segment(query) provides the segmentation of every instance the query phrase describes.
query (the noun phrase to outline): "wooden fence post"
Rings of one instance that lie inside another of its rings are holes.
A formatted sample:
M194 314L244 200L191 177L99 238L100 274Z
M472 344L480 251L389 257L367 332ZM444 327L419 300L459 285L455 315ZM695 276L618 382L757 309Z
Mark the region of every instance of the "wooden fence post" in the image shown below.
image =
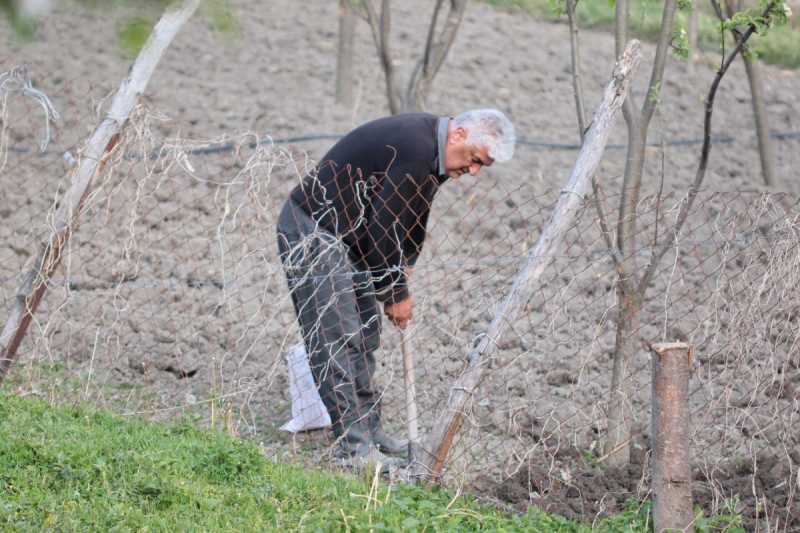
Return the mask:
M76 224L84 203L90 192L93 178L103 170L108 155L117 143L120 134L146 87L162 55L183 24L189 19L199 6L200 0L179 0L168 7L121 84L106 117L94 131L80 158L80 164L75 175L73 188L60 198L51 233L41 246L25 274L4 328L0 336L0 384L6 375L35 312L46 290L46 283L58 265L70 234Z
M504 335L520 315L532 293L540 287L540 278L547 265L551 263L568 230L572 227L577 213L590 189L591 178L598 166L612 128L642 57L637 40L631 40L615 65L610 83L605 88L602 101L597 108L577 161L568 181L540 238L529 254L529 258L482 338L469 356L466 368L451 390L448 400L421 447L418 459L409 466L408 473L410 481L417 482L422 479L437 480L454 435L458 428L465 405L482 379L487 363L493 356Z
M690 363L693 353L691 347L684 343L663 343L651 345L652 361L652 418L653 462L652 482L654 531L660 533L668 530L681 531L693 531L694 517L691 484L692 480L689 462L689 393Z

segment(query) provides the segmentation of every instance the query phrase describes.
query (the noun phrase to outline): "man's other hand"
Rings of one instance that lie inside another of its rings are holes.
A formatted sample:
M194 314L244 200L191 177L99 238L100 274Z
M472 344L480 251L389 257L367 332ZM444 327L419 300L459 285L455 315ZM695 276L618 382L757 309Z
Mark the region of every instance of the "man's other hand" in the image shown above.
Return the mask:
M412 298L407 299L393 304L388 302L385 305L385 313L390 321L395 325L401 329L405 329L410 321L413 317L412 304Z

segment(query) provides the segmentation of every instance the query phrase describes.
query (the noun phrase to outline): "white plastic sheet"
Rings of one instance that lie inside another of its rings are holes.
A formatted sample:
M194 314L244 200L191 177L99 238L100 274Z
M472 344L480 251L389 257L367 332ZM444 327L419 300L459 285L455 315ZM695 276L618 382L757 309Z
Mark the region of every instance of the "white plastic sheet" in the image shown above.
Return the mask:
M331 423L330 416L321 399L312 374L308 356L304 345L300 343L292 347L286 355L289 377L289 389L292 405L292 419L279 429L293 433L329 427Z

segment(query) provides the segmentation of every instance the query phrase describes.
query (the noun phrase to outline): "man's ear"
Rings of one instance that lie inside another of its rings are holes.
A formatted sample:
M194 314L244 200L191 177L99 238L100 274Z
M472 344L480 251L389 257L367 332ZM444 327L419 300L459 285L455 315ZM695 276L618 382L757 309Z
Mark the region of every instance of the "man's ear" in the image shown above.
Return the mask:
M463 126L459 126L452 131L451 140L453 144L459 143L467 138L467 129Z

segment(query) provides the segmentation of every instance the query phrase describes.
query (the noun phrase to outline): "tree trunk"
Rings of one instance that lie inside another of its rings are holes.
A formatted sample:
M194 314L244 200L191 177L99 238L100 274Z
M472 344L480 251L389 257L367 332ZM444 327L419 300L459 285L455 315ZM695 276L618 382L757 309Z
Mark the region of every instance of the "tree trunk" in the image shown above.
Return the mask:
M775 159L764 96L759 65L754 58L743 55L744 60L751 91L761 165L764 182L768 187L774 187L778 185L775 168Z
M630 289L633 293L628 295L620 284L617 289L619 296L619 309L616 324L616 337L608 418L608 428L604 451L608 456L607 463L613 465L627 464L630 460L630 443L632 411L631 402L634 389L632 380L635 355L639 347L638 331L639 327L638 315L643 299L637 287Z
M436 0L434 10L429 27L425 48L423 56L418 62L410 77L405 100L405 112L424 112L425 108L425 101L430 84L430 63L436 28L439 13L441 10L444 0ZM428 77L427 83L422 87L424 77Z
M659 36L647 94L641 110L636 109L631 97L622 108L628 128L627 154L618 215L617 243L620 259L614 264L618 274L619 309L613 367L610 410L607 422L609 430L605 450L611 464L628 463L630 456L629 438L630 434L628 415L631 395L630 370L637 348L638 314L641 308L646 287L639 282L638 267L633 253L637 219L636 207L640 199L648 127L656 108L667 57L669 53L677 0L665 0ZM629 34L629 0L616 0L616 47L620 47L620 40Z
M645 302L647 286L655 275L659 262L674 241L687 217L693 201L705 177L711 144L711 119L716 92L722 79L732 62L756 30L756 25L750 24L744 33L735 33L737 44L721 65L712 83L705 102L704 139L695 180L681 204L675 223L664 240L659 245L660 249L652 253L650 261L641 277L633 254L636 219L636 211L642 179L647 128L658 98L656 88L660 86L668 47L675 4L674 0L666 0L664 14L648 97L641 112L637 111L629 99L622 108L628 127L629 140L622 195L620 201L617 243L619 253L615 265L618 276L619 307L607 428L607 438L604 449L611 464L624 464L630 460L630 403L632 391L631 371L639 344L637 334L639 324L638 315ZM617 47L620 39L627 35L627 0L617 0ZM769 2L758 17L769 17L775 3ZM719 5L714 3L721 21L723 16Z
M537 243L531 250L528 260L479 343L469 356L467 368L453 387L447 402L420 449L419 459L409 467L409 477L413 481L424 479L437 479L440 473L435 468L437 461L445 457L448 451L446 445L457 428L465 405L482 379L488 362L494 355L504 336L518 317L532 293L540 287L540 276L552 259L556 250L573 224L576 215L590 189L591 177L596 170L620 108L629 91L631 80L637 70L641 57L638 41L632 40L616 63L611 80L604 92L604 97L597 109L575 166L550 218Z
M615 265L618 277L617 291L618 297L618 313L616 323L616 333L607 425L608 430L603 452L608 456L608 463L614 465L627 464L630 459L630 420L632 412L630 401L633 392L632 379L632 365L638 346L639 313L644 294L640 291L635 254L631 250L635 248L634 238L636 222L635 211L645 158L646 126L641 118L635 118L629 121L629 136L625 176L634 183L623 187L620 209L617 237L620 260Z
M340 0L339 13L339 36L337 66L336 93L336 102L344 106L349 109L353 106L352 89L355 24L356 20L355 16L355 12L349 0Z
M633 361L639 346L638 337L639 322L638 317L643 298L639 285L635 255L631 250L635 248L634 238L636 222L635 211L645 158L646 125L642 118L633 118L629 123L629 137L625 175L630 184L623 187L620 209L617 243L621 258L616 267L619 281L617 285L618 309L612 376L607 424L608 428L604 451L608 456L608 463L612 465L627 464L630 460L630 423L632 414L631 399L633 393L632 374Z
M775 159L772 145L769 125L759 68L755 59L748 57L748 51L745 45L747 40L739 31L732 30L731 32L737 44L741 48L750 87L753 106L763 179L766 185L770 187L778 186L775 169ZM733 0L725 0L724 5L727 18L732 20L734 13ZM738 0L737 8L740 12L745 9L744 0ZM721 6L716 8L718 17L723 21Z

